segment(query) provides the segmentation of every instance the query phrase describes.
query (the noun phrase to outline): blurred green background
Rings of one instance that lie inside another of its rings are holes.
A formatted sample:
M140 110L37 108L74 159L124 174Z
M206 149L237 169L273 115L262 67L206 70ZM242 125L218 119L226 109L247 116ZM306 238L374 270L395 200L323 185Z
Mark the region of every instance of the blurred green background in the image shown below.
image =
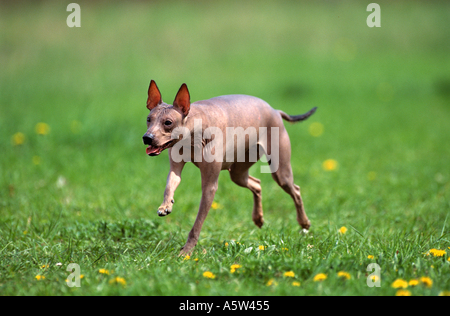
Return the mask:
M449 212L450 166L450 1L377 1L381 8L381 27L367 27L367 1L77 1L81 8L81 27L69 28L66 23L68 1L1 1L0 6L0 144L0 205L1 221L20 232L47 226L58 216L60 226L99 220L150 219L161 224L164 232L182 231L175 239L182 246L195 217L200 197L199 171L191 164L184 169L182 182L175 196L177 210L164 219L157 218L156 211L161 202L169 166L166 152L155 158L147 158L141 138L145 131L147 87L151 79L157 82L165 102L171 103L180 85L187 82L193 102L225 94L248 94L262 98L274 107L292 115L303 113L315 106L319 109L308 121L295 125L286 124L292 142L292 164L296 181L302 188L303 199L314 229L352 224L361 231L373 232L406 230L434 232L447 231L444 222ZM228 174L222 173L216 198L222 209L208 216L201 237L205 246L239 235L250 237L254 228L251 218L252 194L230 182ZM267 174L260 174L256 165L251 173L262 180L266 224L276 230L285 227L298 228L292 201ZM321 123L324 132L316 138L310 134L311 123ZM327 158L338 162L337 170L325 171L322 165ZM49 130L39 134L37 123L44 123Z

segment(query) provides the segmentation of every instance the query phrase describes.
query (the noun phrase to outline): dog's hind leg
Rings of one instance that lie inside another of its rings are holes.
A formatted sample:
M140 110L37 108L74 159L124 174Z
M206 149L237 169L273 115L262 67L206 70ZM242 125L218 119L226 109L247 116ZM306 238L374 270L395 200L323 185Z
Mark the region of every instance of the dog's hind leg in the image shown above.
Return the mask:
M279 186L293 198L295 204L297 216L297 220L302 228L308 230L310 226L310 222L306 214L300 192L300 187L293 182L292 170L290 164L284 165L280 162L280 167L277 172L273 173L272 172L272 176Z
M245 187L251 190L253 194L254 199L254 203L252 215L252 218L255 224L260 228L261 228L264 222L263 217L260 180L249 175L248 171L251 166L255 162L244 162L240 163L238 162L233 164L229 170L230 176L232 181L241 187Z
M302 228L308 230L310 227L310 222L306 214L300 192L300 187L294 183L293 175L290 161L291 155L291 150L289 137L286 131L284 129L280 131L279 154L279 158L278 169L272 173L272 176L279 186L293 198L295 204L297 216L297 220Z

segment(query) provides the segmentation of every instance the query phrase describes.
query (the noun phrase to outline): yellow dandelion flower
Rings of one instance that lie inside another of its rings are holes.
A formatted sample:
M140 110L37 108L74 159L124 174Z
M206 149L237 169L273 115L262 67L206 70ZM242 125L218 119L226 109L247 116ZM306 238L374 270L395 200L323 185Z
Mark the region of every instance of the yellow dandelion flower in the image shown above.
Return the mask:
M126 285L126 281L125 279L120 277L116 277L116 282L122 284L122 285Z
M333 159L328 159L323 162L322 166L325 171L333 171L337 169L338 165L337 161Z
M284 276L287 277L295 277L295 273L292 271L288 271L284 273Z
M104 274L105 274L109 275L110 273L110 271L102 268L103 269L99 269L99 273Z
M372 255L368 255L368 257L366 258L370 259L374 259L374 256Z
M450 296L450 291L442 291L437 295L440 296Z
M406 288L408 287L408 283L404 280L400 279L398 279L394 281L391 286L394 288Z
M79 278L82 279L84 278L84 274L80 274Z
M36 280L40 281L38 280L44 280L45 278L45 276L41 275L37 275L35 276Z
M310 135L314 137L318 137L322 135L324 131L324 125L318 122L314 122L310 124L308 130Z
M396 296L411 296L411 292L407 290L403 290L401 289L397 291L395 295Z
M188 260L191 258L189 257L191 256L187 255L182 259L184 260Z
M35 129L36 133L40 135L46 135L50 132L50 128L48 124L41 122L36 124Z
M432 279L428 277L421 277L420 279L420 283L421 282L427 286L429 288L431 288L433 283Z
M325 280L327 277L327 275L323 273L320 273L316 275L313 279L314 282L321 281Z
M109 284L120 284L124 286L126 285L126 280L124 278L120 277L116 277L109 281Z
M193 260L197 262L197 261L200 259L196 258Z
M265 250L267 246L259 245L258 249L259 247L259 250Z
M292 284L292 286L296 286L299 287L301 285L300 282L294 281Z
M212 272L208 271L206 271L203 273L203 277L211 279L214 279L215 277L215 276Z
M12 141L13 145L17 146L18 145L22 145L25 141L25 135L19 131L12 136Z
M413 287L418 285L419 283L420 282L416 279L411 279L408 283L408 285Z
M338 277L341 277L347 279L347 280L351 278L350 274L344 271L341 271L337 273Z
M346 233L348 229L344 226L343 226L339 229L339 233L344 234Z
M290 249L286 248L282 248L283 251L288 251Z
M430 249L429 252L434 255L433 256L437 257L441 257L445 255L446 253L446 251L445 250L435 249Z
M225 247L228 247L229 245L229 243L227 242L225 242Z
M232 273L234 273L236 270L237 269L241 268L242 266L238 264L233 264L232 266L231 264L230 271Z
M46 266L45 264L41 266L41 269L44 269L49 267L48 263Z
M270 286L274 285L272 286L277 286L278 284L274 279L270 279L266 284L266 286Z
M214 210L221 209L222 207L220 204L214 201L211 206L212 209Z
M376 282L380 279L379 276L375 275L371 276L370 278L372 282Z

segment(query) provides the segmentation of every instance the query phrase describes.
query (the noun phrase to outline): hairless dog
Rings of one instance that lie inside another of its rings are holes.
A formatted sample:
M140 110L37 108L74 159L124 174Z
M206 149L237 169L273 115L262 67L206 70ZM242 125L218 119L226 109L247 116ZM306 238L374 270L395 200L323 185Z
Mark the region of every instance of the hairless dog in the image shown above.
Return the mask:
M174 202L174 192L180 183L182 170L186 162L191 161L200 169L202 194L198 213L185 245L181 250L180 255L190 254L197 243L202 226L212 204L218 184L220 170L228 170L232 181L242 187L252 190L254 201L252 219L259 228L263 225L263 216L260 180L249 175L249 168L264 154L267 158L269 171L279 186L293 198L295 204L298 224L305 230L309 230L310 223L305 212L299 186L294 183L291 165L291 147L288 134L283 124L283 119L289 122L298 122L306 119L315 112L316 107L301 115L291 116L279 110L275 110L266 102L256 97L244 95L227 95L190 103L190 96L186 84L182 84L172 105L164 103L156 83L152 79L148 91L147 107L150 111L147 120L147 131L143 137L144 144L148 146L145 152L150 156L158 156L163 150L168 149L170 166L163 201L158 210L158 216L165 216L171 213Z

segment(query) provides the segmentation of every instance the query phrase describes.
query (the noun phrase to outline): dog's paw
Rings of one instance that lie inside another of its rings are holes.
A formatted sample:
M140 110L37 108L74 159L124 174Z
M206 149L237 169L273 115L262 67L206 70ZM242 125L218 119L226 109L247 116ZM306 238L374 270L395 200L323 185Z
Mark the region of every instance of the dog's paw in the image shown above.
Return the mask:
M157 213L159 217L160 216L164 216L169 215L172 211L173 210L169 207L165 206L160 206Z
M179 256L182 256L191 255L195 246L196 246L197 242L195 241L188 240L184 246L180 249Z
M185 250L184 246L183 248L181 248L179 253L178 256L181 257L190 256L191 252L192 254L192 248L190 251L186 250Z
M256 216L252 218L256 226L260 228L263 226L264 222L264 220L262 216Z

